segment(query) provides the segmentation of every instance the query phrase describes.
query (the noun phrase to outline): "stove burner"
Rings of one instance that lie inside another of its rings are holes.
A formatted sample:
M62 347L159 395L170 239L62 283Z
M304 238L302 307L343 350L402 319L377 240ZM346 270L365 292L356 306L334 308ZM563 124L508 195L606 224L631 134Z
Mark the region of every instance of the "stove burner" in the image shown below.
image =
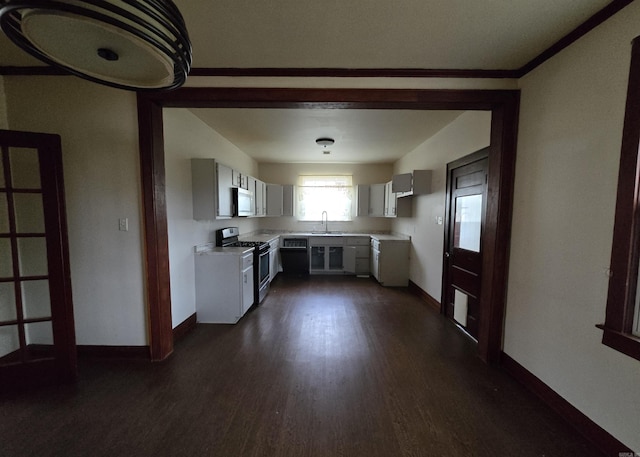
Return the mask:
M235 245L242 247L254 247L261 248L266 245L267 245L267 243L258 241L238 241Z

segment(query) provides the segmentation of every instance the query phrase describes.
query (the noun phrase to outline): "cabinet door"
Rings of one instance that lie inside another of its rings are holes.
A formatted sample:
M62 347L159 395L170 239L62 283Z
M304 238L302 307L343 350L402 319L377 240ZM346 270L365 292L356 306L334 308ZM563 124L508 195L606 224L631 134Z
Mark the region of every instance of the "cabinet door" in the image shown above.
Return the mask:
M412 191L413 179L412 173L404 173L402 174L394 175L392 179L392 192L400 193L401 192L408 192Z
M277 247L272 247L269 255L270 257L270 281L274 280L280 269L279 250Z
M380 252L372 247L371 252L371 273L375 278L376 280L380 281L379 267L380 263Z
M233 169L231 170L232 176L232 186L237 187L241 187L241 173L238 171Z
M374 184L370 185L369 202L369 216L374 217L383 217L385 212L384 210L385 206L385 184L383 183L381 184Z
M253 216L257 216L257 204L258 206L256 195L256 179L250 176L246 176L247 181L248 185L247 184L247 189L254 194L254 198L252 199L251 208L251 212Z
M385 184L385 203L386 201L385 210L385 217L396 217L396 195L392 189L392 181Z
M217 218L228 218L232 217L233 213L232 190L233 184L233 170L229 167L228 167L219 163L216 164L217 192Z
M283 216L294 216L294 185L283 185Z
M357 248L354 246L345 246L343 253L343 259L344 271L348 273L356 273L356 260Z
M267 216L283 216L283 186L275 184L267 184L266 191L267 189Z
M241 303L241 316L245 314L252 305L254 300L253 279L253 270L254 266L252 265L243 270L242 271L241 282L242 280L241 287L242 292Z
M193 220L214 220L217 215L217 197L216 174L216 165L213 159L191 159L192 183L192 198Z
M370 215L370 205L369 201L370 193L370 185L357 185L357 209L356 213L358 217L366 217Z
M255 186L255 215L259 217L264 216L266 211L265 196L265 183L256 179Z

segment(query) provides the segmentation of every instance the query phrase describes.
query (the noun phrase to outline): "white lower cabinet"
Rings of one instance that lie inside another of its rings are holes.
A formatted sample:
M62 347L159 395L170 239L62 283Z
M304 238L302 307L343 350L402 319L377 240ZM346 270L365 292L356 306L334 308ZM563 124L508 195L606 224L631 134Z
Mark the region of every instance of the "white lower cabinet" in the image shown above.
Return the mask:
M195 286L197 321L203 323L224 323L235 324L252 306L254 297L253 278L253 248L218 248L218 249L195 254Z
M276 239L270 241L270 246L269 259L270 263L269 267L270 281L273 281L276 276L280 270L281 266L279 248L279 238L274 238Z
M346 274L366 275L370 273L370 236L350 236L345 237L343 257L344 255L344 270Z
M371 239L371 273L380 284L384 286L400 286L404 287L408 286L409 272L409 262L410 240L383 240L373 237Z

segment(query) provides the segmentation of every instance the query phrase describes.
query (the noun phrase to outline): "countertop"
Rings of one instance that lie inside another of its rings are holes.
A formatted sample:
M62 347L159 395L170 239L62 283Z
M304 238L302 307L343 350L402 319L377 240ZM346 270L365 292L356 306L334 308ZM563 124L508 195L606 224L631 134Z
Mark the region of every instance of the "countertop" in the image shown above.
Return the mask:
M240 256L253 251L255 247L217 247L212 243L208 243L194 247L194 253L197 255L221 255Z
M268 233L270 234L262 233L254 233L250 234L245 234L238 237L239 241L249 241L270 242L278 238L281 235L277 233Z
M410 237L405 235L393 234L360 233L342 232L323 232L319 233L311 232L282 232L278 233L259 233L247 234L239 236L239 240L244 241L254 241L269 242L279 237L287 236L288 237L369 237L381 241L410 241Z

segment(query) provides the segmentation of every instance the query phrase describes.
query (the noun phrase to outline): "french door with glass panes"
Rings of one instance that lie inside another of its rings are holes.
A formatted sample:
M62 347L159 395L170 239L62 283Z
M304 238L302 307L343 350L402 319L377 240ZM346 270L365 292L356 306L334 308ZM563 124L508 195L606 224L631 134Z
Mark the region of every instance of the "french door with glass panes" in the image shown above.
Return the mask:
M76 352L68 252L60 137L55 135L0 130L0 390L15 386L32 386L72 381L76 376Z

